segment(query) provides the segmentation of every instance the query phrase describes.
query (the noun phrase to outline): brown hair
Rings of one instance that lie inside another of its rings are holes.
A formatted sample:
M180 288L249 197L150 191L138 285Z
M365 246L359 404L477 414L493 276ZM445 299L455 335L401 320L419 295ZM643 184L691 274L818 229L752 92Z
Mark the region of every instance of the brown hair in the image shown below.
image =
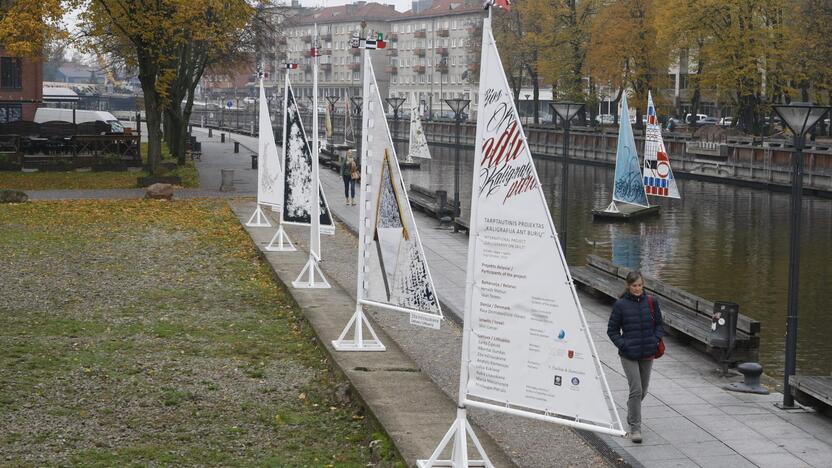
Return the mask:
M619 297L621 298L625 296L629 291L629 286L631 285L640 279L643 281L643 276L640 271L633 270L628 273L625 279L626 284L628 287L622 293Z

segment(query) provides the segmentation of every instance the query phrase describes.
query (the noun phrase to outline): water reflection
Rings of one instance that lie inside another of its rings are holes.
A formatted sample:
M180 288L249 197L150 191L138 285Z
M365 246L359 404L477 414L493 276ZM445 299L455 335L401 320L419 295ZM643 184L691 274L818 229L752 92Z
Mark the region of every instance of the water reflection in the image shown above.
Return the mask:
M762 322L761 359L769 375L782 373L787 291L789 218L789 195L728 185L679 179L682 200L650 199L662 207L661 216L631 223L592 222L591 209L608 205L611 199L613 168L575 164L570 168L567 260L574 265L583 264L587 254L595 254L643 272L711 300L729 300L740 304L741 312ZM798 373L827 375L832 373L832 340L828 339L832 326L826 316L826 304L831 303L830 281L832 274L832 200L806 197L803 206L802 249L799 308ZM419 171L404 171L405 182L434 190L447 190L449 201L453 196L453 155L448 149L432 148L433 159L423 163ZM535 160L555 225L559 230L560 190L560 161ZM463 218L467 219L470 199L472 154L468 153L461 158L460 194Z

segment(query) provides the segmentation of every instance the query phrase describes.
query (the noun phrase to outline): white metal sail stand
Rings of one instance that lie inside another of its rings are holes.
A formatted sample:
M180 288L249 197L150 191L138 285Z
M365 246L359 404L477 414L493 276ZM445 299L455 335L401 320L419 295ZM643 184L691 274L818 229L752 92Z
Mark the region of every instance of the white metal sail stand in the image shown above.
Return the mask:
M272 206L272 212L278 208L279 216L278 229L264 250L274 252L288 252L297 250L291 241L283 226L283 207ZM282 130L282 151L279 163L281 171L285 171L286 137L286 119L288 96L288 68L285 72L284 89L284 99L283 106L284 112ZM279 193L282 201L284 191L281 189ZM285 172L282 172L283 176L285 184Z
M421 468L444 467L464 468L469 467L483 467L494 468L467 418L465 403L469 369L469 338L472 330L470 321L473 298L475 252L479 233L477 227L478 198L477 193L478 188L475 183L472 187L472 199L470 212L471 228L469 235L468 256L466 282L465 305L463 323L463 337L457 413L455 420L428 460L417 460L417 465ZM470 460L468 449L468 438L473 443L476 453L481 459ZM442 455L453 439L453 443L449 459L439 459ZM492 8L488 8L488 15L485 21L484 30L491 27L491 20ZM478 124L476 141L480 141L482 130Z
M614 213L618 213L620 212L617 206L615 201L613 200L611 203L604 211Z
M298 277L293 283L294 288L327 288L331 287L320 268L318 263L321 259L320 228L320 205L318 145L318 53L318 45L317 26L315 25L315 42L312 49L313 61L313 110L312 119L313 133L312 160L311 164L312 174L311 188L312 192L310 212L310 234L309 259Z
M256 209L246 224L247 227L272 227L268 219L263 211L259 202L256 204Z
M366 269L367 245L373 241L371 237L366 235L367 224L366 217L370 185L370 159L373 155L369 146L368 129L368 122L371 117L368 107L370 91L369 80L369 68L367 64L369 57L369 50L363 49L364 69L362 127L362 138L361 173L359 196L359 241L356 308L352 317L337 339L332 341L333 347L338 351L385 351L386 347L382 344L364 313L362 303L365 289L364 278ZM366 328L372 338L365 338L364 328ZM345 339L351 331L353 335L351 339Z

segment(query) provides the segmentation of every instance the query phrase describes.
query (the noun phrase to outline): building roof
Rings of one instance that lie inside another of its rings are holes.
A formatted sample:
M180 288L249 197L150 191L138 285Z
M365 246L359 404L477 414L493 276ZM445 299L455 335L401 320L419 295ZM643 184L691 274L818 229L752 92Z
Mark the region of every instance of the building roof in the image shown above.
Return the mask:
M385 5L378 3L361 1L354 4L352 4L314 9L308 12L302 13L292 19L292 22L297 25L302 25L336 23L365 20L368 21L383 21L397 18L405 14L396 11L393 5Z
M411 10L394 19L409 20L414 19L455 15L477 13L485 14L482 4L479 0L434 0L431 6L417 13Z
M72 63L65 63L59 67L58 71L64 76L70 78L90 78L92 72L98 74L98 71L90 67L84 65Z

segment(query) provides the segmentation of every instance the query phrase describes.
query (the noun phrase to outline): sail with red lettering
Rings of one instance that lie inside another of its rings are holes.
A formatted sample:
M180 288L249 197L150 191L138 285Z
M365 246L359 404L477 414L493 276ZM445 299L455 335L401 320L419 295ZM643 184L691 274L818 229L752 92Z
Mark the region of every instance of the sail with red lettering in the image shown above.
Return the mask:
M650 90L648 91L647 122L645 136L645 142L643 176L644 189L648 195L680 199L678 187L671 168L668 153L663 141L660 124Z

